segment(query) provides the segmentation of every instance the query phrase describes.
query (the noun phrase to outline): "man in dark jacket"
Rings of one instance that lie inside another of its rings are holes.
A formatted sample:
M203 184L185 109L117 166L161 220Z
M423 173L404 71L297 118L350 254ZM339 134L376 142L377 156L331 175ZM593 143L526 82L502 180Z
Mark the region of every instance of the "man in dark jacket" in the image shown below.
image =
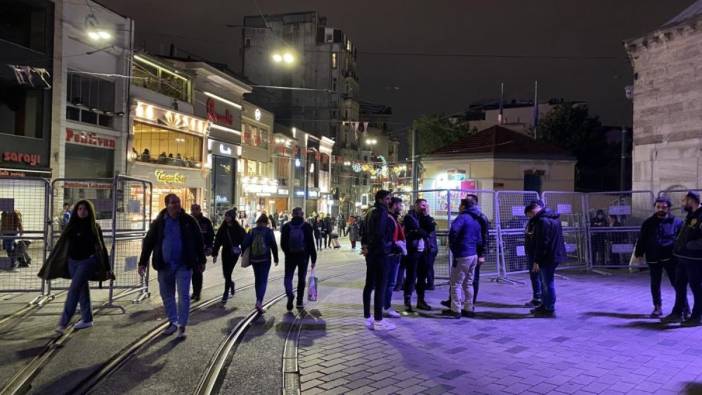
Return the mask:
M304 295L308 265L311 258L312 270L316 265L317 256L312 226L304 221L304 214L302 208L297 207L292 210L292 220L284 224L281 231L281 247L285 255L285 269L284 284L287 296L287 308L290 312L293 308L293 290L292 281L296 268L298 272L297 295L297 308L304 308Z
M694 304L690 318L682 322L682 326L699 326L702 322L702 208L700 205L700 196L697 192L689 191L684 200L684 208L687 213L686 219L679 233L674 245L674 256L678 259L679 265L683 265L686 270L687 276L694 299Z
M388 209L391 198L390 191L380 190L375 194L375 203L372 209L367 213L362 238L362 246L363 252L366 257L367 273L363 292L364 318L369 329L378 330L390 330L395 329L395 325L383 320L384 293L387 286L388 277L391 263L388 257L395 250L395 244L393 240L394 224L388 215ZM373 306L373 317L371 317L370 306L370 296L374 291Z
M164 331L164 335L170 335L178 331L178 338L185 338L185 327L188 321L190 304L189 289L193 270L202 270L205 264L204 243L197 221L185 212L181 207L180 199L174 194L168 194L165 198L166 207L151 224L142 244L142 250L139 262L139 272L143 277L150 257L153 253L152 266L158 273L158 278L160 293L170 324ZM176 304L176 290L179 294L177 306Z
M417 309L422 310L432 310L425 300L425 293L427 286L427 276L428 272L427 261L427 255L430 251L429 242L429 235L435 231L435 223L432 218L428 215L428 205L426 200L421 198L416 200L414 209L410 210L404 218L403 223L407 245L406 271L406 275L404 283L404 303L407 311L412 311L411 298L416 286L417 296Z
M654 308L651 318L659 318L662 314L661 284L663 271L665 270L672 285L676 291L676 298L673 310L679 315L688 310L686 294L686 283L682 288L677 286L676 279L676 260L672 257L674 241L682 225L682 221L670 213L671 202L668 198L662 197L655 200L655 213L643 222L634 255L639 259L645 258L649 269L651 280L650 285Z
M475 201L468 199L462 199L460 206L460 213L452 223L449 233L449 246L453 255L453 259L450 279L451 301L451 309L443 312L457 319L463 316L474 317L473 292L473 278L479 255L478 250L482 245L481 226L467 211L475 205Z
M198 223L204 243L204 247L205 255L208 256L212 254L212 250L214 238L214 231L212 221L203 215L200 204L191 204L191 215ZM193 270L192 279L192 283L193 291L191 299L194 301L199 301L201 296L201 292L203 284L203 276L204 266L202 266L203 271L197 270L197 268Z
M566 259L565 245L560 219L560 215L545 207L542 201L532 201L525 208L525 214L529 219L526 236L525 247L531 268L531 272L539 274L542 287L542 305L531 310L532 313L538 316L553 316L555 312L556 295L555 286L555 271L558 265Z

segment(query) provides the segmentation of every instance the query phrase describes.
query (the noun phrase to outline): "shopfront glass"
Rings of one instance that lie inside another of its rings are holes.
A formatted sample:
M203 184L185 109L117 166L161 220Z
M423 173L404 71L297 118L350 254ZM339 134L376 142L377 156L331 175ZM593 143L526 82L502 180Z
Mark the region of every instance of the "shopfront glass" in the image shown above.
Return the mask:
M198 200L200 191L198 188L176 187L168 187L160 185L154 185L152 200L152 214L154 218L166 207L165 202L165 197L169 194L174 193L181 199L181 207L185 210L189 212L190 206L194 203L198 203Z
M197 136L164 128L140 122L134 122L134 145L133 152L136 156L137 161L167 165L194 168L202 168L202 155L203 139Z
M109 178L113 177L114 171L114 150L96 148L74 144L66 144L65 161L65 176L68 178Z
M215 224L220 224L224 218L224 213L228 210L234 207L235 185L235 180L237 160L233 158L220 156L213 156L212 164L214 197L214 213L210 213Z

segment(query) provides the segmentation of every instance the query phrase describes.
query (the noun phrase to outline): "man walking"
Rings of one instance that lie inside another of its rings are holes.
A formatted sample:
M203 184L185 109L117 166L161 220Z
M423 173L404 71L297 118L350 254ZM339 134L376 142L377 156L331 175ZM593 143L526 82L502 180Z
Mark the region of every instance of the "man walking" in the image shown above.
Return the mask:
M682 322L682 326L690 327L702 325L702 207L700 207L700 196L697 192L689 191L684 198L684 209L688 214L675 242L674 247L674 255L678 260L678 264L684 266L694 299L694 304L690 318ZM679 280L678 286L682 285L682 280Z
M421 198L416 200L414 209L409 211L404 218L403 223L407 241L406 277L404 283L404 303L407 311L412 311L411 298L416 286L417 296L417 309L422 310L432 310L425 300L425 293L427 286L427 266L428 240L429 234L435 230L435 224L433 220L427 213L428 209L428 205L426 200Z
M670 213L671 202L668 198L662 197L655 200L655 213L643 222L634 255L639 259L645 258L648 266L651 280L650 286L654 308L650 318L658 318L662 316L661 282L664 269L667 274L671 284L676 291L676 297L673 312L677 312L678 316L688 310L686 294L686 284L680 289L676 282L676 261L673 257L673 247L676 237L682 226L682 221Z
M367 271L365 284L363 292L364 318L369 329L378 330L394 330L396 326L383 320L384 293L387 286L389 267L388 255L394 251L393 235L395 228L393 222L388 217L388 207L391 201L391 195L389 191L381 190L375 194L375 204L366 216L362 238L363 251L366 256ZM371 295L374 291L373 306L373 315L371 318L370 303Z
M304 214L302 208L297 207L292 210L292 220L284 224L281 231L281 247L285 255L285 269L284 282L287 298L287 311L293 310L293 289L292 282L296 268L298 273L297 294L297 302L296 306L300 309L304 307L304 294L308 263L311 259L313 269L315 268L317 257L313 231L311 225L304 221Z
M165 198L166 208L161 211L157 217L151 224L142 244L142 250L139 262L139 275L144 275L150 258L153 252L152 266L158 273L159 288L165 311L170 323L162 334L170 335L178 331L178 338L185 338L185 328L188 322L190 303L189 293L192 271L202 268L205 264L204 243L197 221L182 209L180 199L174 194L168 194ZM178 302L176 306L176 291L178 295Z
M531 272L538 275L541 288L542 305L531 310L535 316L553 317L555 313L556 294L555 287L555 271L558 265L565 260L566 256L565 246L559 214L545 208L543 202L537 200L529 203L525 208L525 215L529 218L525 243L525 248L530 265Z
M198 223L204 243L204 252L206 257L212 255L212 250L214 238L214 231L212 221L204 216L202 212L200 204L191 204L191 215ZM194 301L199 301L201 297L201 292L203 284L203 274L205 267L203 264L202 271L197 268L193 269L192 280L193 293L191 299Z

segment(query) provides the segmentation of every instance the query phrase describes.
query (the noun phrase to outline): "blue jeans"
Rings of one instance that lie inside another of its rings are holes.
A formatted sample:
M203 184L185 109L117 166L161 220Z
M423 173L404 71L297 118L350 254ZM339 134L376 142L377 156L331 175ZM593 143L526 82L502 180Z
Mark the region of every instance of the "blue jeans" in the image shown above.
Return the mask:
M190 300L190 286L192 274L192 270L182 265L175 268L169 267L158 271L158 276L159 288L165 311L170 323L185 327L187 325L189 316ZM178 302L176 305L176 291L178 294Z
M389 255L388 258L388 264L389 268L387 285L385 292L384 299L384 308L388 310L391 306L392 297L394 288L396 284L399 269L400 265L401 255Z
M556 297L555 282L555 275L556 265L550 264L546 265L539 265L540 270L538 274L540 275L540 279L542 284L542 300L544 309L551 311L555 310Z
M251 264L252 268L253 267L255 279L255 285L256 299L257 303L262 303L265 295L269 273L271 266L271 262Z
M71 282L67 297L64 306L64 310L60 319L59 325L63 326L67 326L75 312L79 302L80 304L82 322L92 322L93 320L89 289L89 278L97 269L96 257L92 256L84 260L78 260L68 259L68 267L71 278Z

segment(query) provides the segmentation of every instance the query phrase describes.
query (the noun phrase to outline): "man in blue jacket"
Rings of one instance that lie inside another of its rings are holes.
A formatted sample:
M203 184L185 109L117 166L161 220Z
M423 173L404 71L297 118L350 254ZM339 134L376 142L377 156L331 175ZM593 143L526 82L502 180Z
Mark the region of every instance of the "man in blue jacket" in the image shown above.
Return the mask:
M634 255L640 259L645 258L649 269L651 281L650 285L654 309L651 314L651 318L659 318L662 314L661 282L664 269L671 283L676 291L676 297L673 311L679 316L690 309L687 303L686 290L687 286L684 282L680 288L677 284L676 271L677 262L673 257L673 246L677 235L682 226L682 221L670 213L671 201L664 196L655 200L655 213L643 222Z
M674 255L678 260L679 264L685 266L688 279L694 298L694 304L691 316L681 324L689 327L702 325L702 207L700 207L700 196L697 192L689 191L684 199L684 208L687 213L686 219L679 233L674 246Z
M526 236L525 247L532 273L538 273L542 289L542 305L533 309L531 313L537 316L552 317L555 313L556 294L555 287L555 271L558 265L565 260L566 256L565 246L561 224L558 214L545 207L539 199L529 203L525 208L525 214L529 219Z
M450 278L451 300L451 309L443 313L457 319L463 316L474 317L473 295L473 280L475 269L478 263L479 249L482 244L482 240L480 223L473 218L469 211L476 203L470 199L462 199L460 207L461 212L451 225L449 233L449 246L453 255L453 261Z

